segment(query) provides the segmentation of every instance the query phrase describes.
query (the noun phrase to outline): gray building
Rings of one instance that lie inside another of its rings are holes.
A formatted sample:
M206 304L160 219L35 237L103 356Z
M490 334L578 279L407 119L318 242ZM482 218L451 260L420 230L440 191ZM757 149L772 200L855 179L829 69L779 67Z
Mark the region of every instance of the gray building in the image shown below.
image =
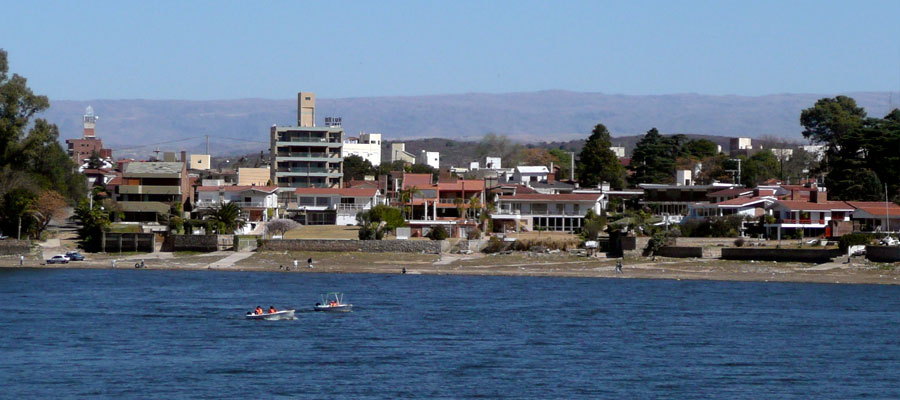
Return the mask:
M344 132L341 126L340 118L326 118L326 127L315 127L315 98L312 93L302 92L298 94L298 125L287 127L272 126L270 132L270 156L272 160L271 177L272 182L279 187L279 199L283 202L290 202L295 188L338 188L342 186L342 170L343 166L342 149Z

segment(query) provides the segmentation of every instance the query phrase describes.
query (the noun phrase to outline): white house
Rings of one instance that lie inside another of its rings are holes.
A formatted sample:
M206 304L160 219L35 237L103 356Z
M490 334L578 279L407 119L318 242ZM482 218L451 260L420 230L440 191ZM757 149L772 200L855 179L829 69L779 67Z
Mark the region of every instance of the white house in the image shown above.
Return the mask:
M277 197L277 186L197 186L196 209L201 211L230 203L236 204L241 208L242 216L248 223L244 226L235 233L245 234L254 230L258 224L279 217L279 213Z
M431 166L432 168L439 169L440 157L440 152L431 152L422 150L416 158L416 164L422 164Z
M379 189L371 188L297 188L295 192L297 199L297 208L288 211L296 212L299 221L307 225L355 225L357 212L369 210L376 205L384 203L384 199Z
M524 184L540 182L545 183L548 181L549 169L545 166L518 166L513 171L512 175L508 177L508 183Z
M615 154L617 158L624 158L625 156L625 147L617 146L611 146L610 149Z
M772 229L777 230L777 236L780 237L782 231L802 230L805 236L818 236L823 234L827 237L831 237L834 229L839 228L838 223L845 222L850 224L851 214L856 209L845 201L831 201L827 200L826 190L821 189L811 191L809 199L797 200L778 200L770 207L776 219L775 223L766 225L767 230Z
M597 194L550 194L529 193L512 195L499 195L495 197L496 208L491 216L494 226L499 227L504 231L531 231L537 229L552 231L579 232L584 224L584 216L590 209L599 215L604 207L604 196Z
M501 163L501 157L486 157L485 160L485 167L483 168L496 170L502 168Z
M374 166L379 166L382 161L381 149L382 141L380 133L362 133L357 137L348 137L343 142L342 150L343 154L342 157L347 157L351 155L356 155L368 161Z

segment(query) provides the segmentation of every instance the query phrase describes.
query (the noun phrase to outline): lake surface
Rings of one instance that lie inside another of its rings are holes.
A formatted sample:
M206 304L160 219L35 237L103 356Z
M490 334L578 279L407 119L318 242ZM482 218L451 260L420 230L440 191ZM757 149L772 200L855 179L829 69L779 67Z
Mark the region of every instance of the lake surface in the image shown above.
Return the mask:
M197 271L4 269L0 271L0 398L112 397L117 398L277 398L282 397L355 398L900 398L900 287L888 286L564 278L262 273ZM308 312L320 292L343 291L357 310L343 315ZM247 321L242 315L256 305L298 309L296 321Z

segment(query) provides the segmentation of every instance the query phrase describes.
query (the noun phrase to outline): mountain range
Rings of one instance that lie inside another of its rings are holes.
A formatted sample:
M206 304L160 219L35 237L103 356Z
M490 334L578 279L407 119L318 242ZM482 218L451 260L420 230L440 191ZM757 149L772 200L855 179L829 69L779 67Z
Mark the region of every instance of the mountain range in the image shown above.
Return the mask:
M478 93L397 97L317 98L316 117L319 124L328 116L341 116L346 133L351 136L363 131L383 133L384 140L400 140L420 138L476 139L488 132L505 134L521 142L558 141L585 138L597 122L605 124L614 137L641 134L655 126L663 133L682 133L719 136L778 137L793 140L801 140L800 111L811 106L819 99L837 94L781 94L754 96L682 94L660 95L624 95L562 91L548 91L498 94ZM51 108L39 116L59 125L62 139L81 137L81 117L89 104L100 118L96 130L98 136L119 155L132 154L145 157L158 147L161 151L203 151L205 144L204 136L209 134L212 154L234 154L267 149L270 125L296 125L296 99L178 100L51 100ZM886 92L843 93L852 97L873 116L883 116L900 101L900 94Z

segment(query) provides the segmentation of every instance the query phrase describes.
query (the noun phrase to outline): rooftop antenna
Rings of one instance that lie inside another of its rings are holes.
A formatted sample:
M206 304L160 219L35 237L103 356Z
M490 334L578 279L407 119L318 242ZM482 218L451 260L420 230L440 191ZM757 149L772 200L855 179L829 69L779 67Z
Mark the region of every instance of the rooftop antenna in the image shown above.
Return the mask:
M157 145L157 147L153 152L155 153L155 157L158 162L159 159L158 155L160 152L159 148Z

